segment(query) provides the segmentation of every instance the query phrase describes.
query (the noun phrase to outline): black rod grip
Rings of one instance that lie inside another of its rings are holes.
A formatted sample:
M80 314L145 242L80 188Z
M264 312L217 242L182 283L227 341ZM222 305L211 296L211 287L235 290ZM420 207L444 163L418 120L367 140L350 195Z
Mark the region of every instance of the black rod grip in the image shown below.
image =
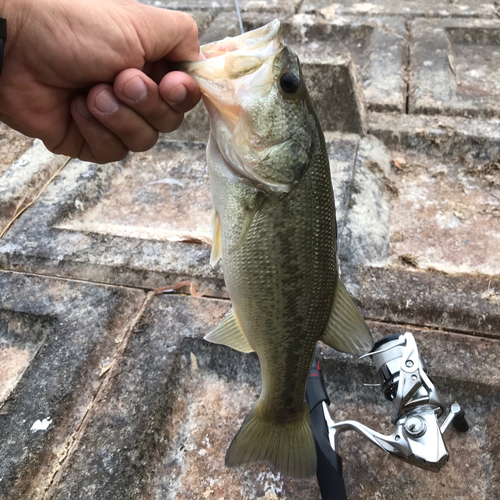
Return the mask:
M326 391L321 371L319 360L314 356L309 375L306 390L306 399L310 413L320 403L324 401L329 405L330 401Z
M331 446L329 439L328 426L324 416L323 402L329 405L330 401L326 392L319 362L316 358L314 358L308 380L306 391L306 397L310 412L312 426L317 452L317 476L319 487L321 492L322 500L347 500L344 480L342 476L342 459Z

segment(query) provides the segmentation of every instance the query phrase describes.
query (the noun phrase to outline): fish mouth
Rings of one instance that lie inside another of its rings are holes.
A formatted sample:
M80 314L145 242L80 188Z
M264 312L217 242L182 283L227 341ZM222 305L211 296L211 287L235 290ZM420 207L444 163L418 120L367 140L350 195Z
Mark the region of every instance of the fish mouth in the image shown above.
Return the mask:
M281 22L276 19L261 27L234 37L227 37L222 40L206 44L201 47L201 51L207 59L222 56L229 52L235 54L241 54L250 51L264 50L270 42L276 42L283 43ZM195 70L199 67L207 63L203 60L190 63L189 70Z
M200 50L206 59L194 62L184 63L182 67L198 84L207 104L207 99L212 106L208 105L207 109L212 116L216 109L232 131L237 124L242 111L241 102L248 93L266 95L269 91L274 82L274 60L284 47L281 22L276 19L264 26L235 37L228 37L222 40L203 45Z

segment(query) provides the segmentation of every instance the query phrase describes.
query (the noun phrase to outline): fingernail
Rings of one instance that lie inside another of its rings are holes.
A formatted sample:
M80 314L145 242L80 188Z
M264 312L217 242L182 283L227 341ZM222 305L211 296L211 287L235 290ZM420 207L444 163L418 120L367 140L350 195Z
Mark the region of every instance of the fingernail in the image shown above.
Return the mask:
M126 83L123 89L123 95L129 99L135 102L139 102L143 101L146 97L148 92L148 88L142 79L138 75L130 80Z
M199 55L199 60L206 60L206 58L201 49L200 48Z
M104 90L100 93L99 93L95 99L95 105L96 109L102 113L107 114L111 114L117 111L119 107L119 102L109 90Z
M179 84L176 86L169 92L168 97L169 100L175 102L179 102L183 101L186 97L187 95L187 91L186 87L182 84Z
M79 115L84 119L88 119L92 116L90 112L86 103L86 98L82 96L77 99L76 106L76 110Z

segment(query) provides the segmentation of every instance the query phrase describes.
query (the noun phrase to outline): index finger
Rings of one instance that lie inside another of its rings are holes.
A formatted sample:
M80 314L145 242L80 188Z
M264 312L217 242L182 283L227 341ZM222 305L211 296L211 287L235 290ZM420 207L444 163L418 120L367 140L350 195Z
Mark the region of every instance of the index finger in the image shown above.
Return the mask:
M195 61L199 59L199 53L198 28L193 18L186 13L148 6L138 3L133 21L138 36L145 51L145 61L157 61L164 58L174 62Z

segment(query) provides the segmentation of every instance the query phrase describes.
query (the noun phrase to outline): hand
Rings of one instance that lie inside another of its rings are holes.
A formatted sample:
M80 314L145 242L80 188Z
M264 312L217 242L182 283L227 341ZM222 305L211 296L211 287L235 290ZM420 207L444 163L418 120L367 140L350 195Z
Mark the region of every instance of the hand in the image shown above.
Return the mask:
M123 159L129 151L143 151L152 147L158 139L158 132L171 132L180 126L185 112L193 108L200 99L199 88L192 78L179 71L169 71L172 62L199 60L198 30L195 21L187 14L143 5L133 0L0 0L0 16L8 19L8 34L3 72L0 78L0 120L28 136L40 138L50 151L93 162L104 163Z

